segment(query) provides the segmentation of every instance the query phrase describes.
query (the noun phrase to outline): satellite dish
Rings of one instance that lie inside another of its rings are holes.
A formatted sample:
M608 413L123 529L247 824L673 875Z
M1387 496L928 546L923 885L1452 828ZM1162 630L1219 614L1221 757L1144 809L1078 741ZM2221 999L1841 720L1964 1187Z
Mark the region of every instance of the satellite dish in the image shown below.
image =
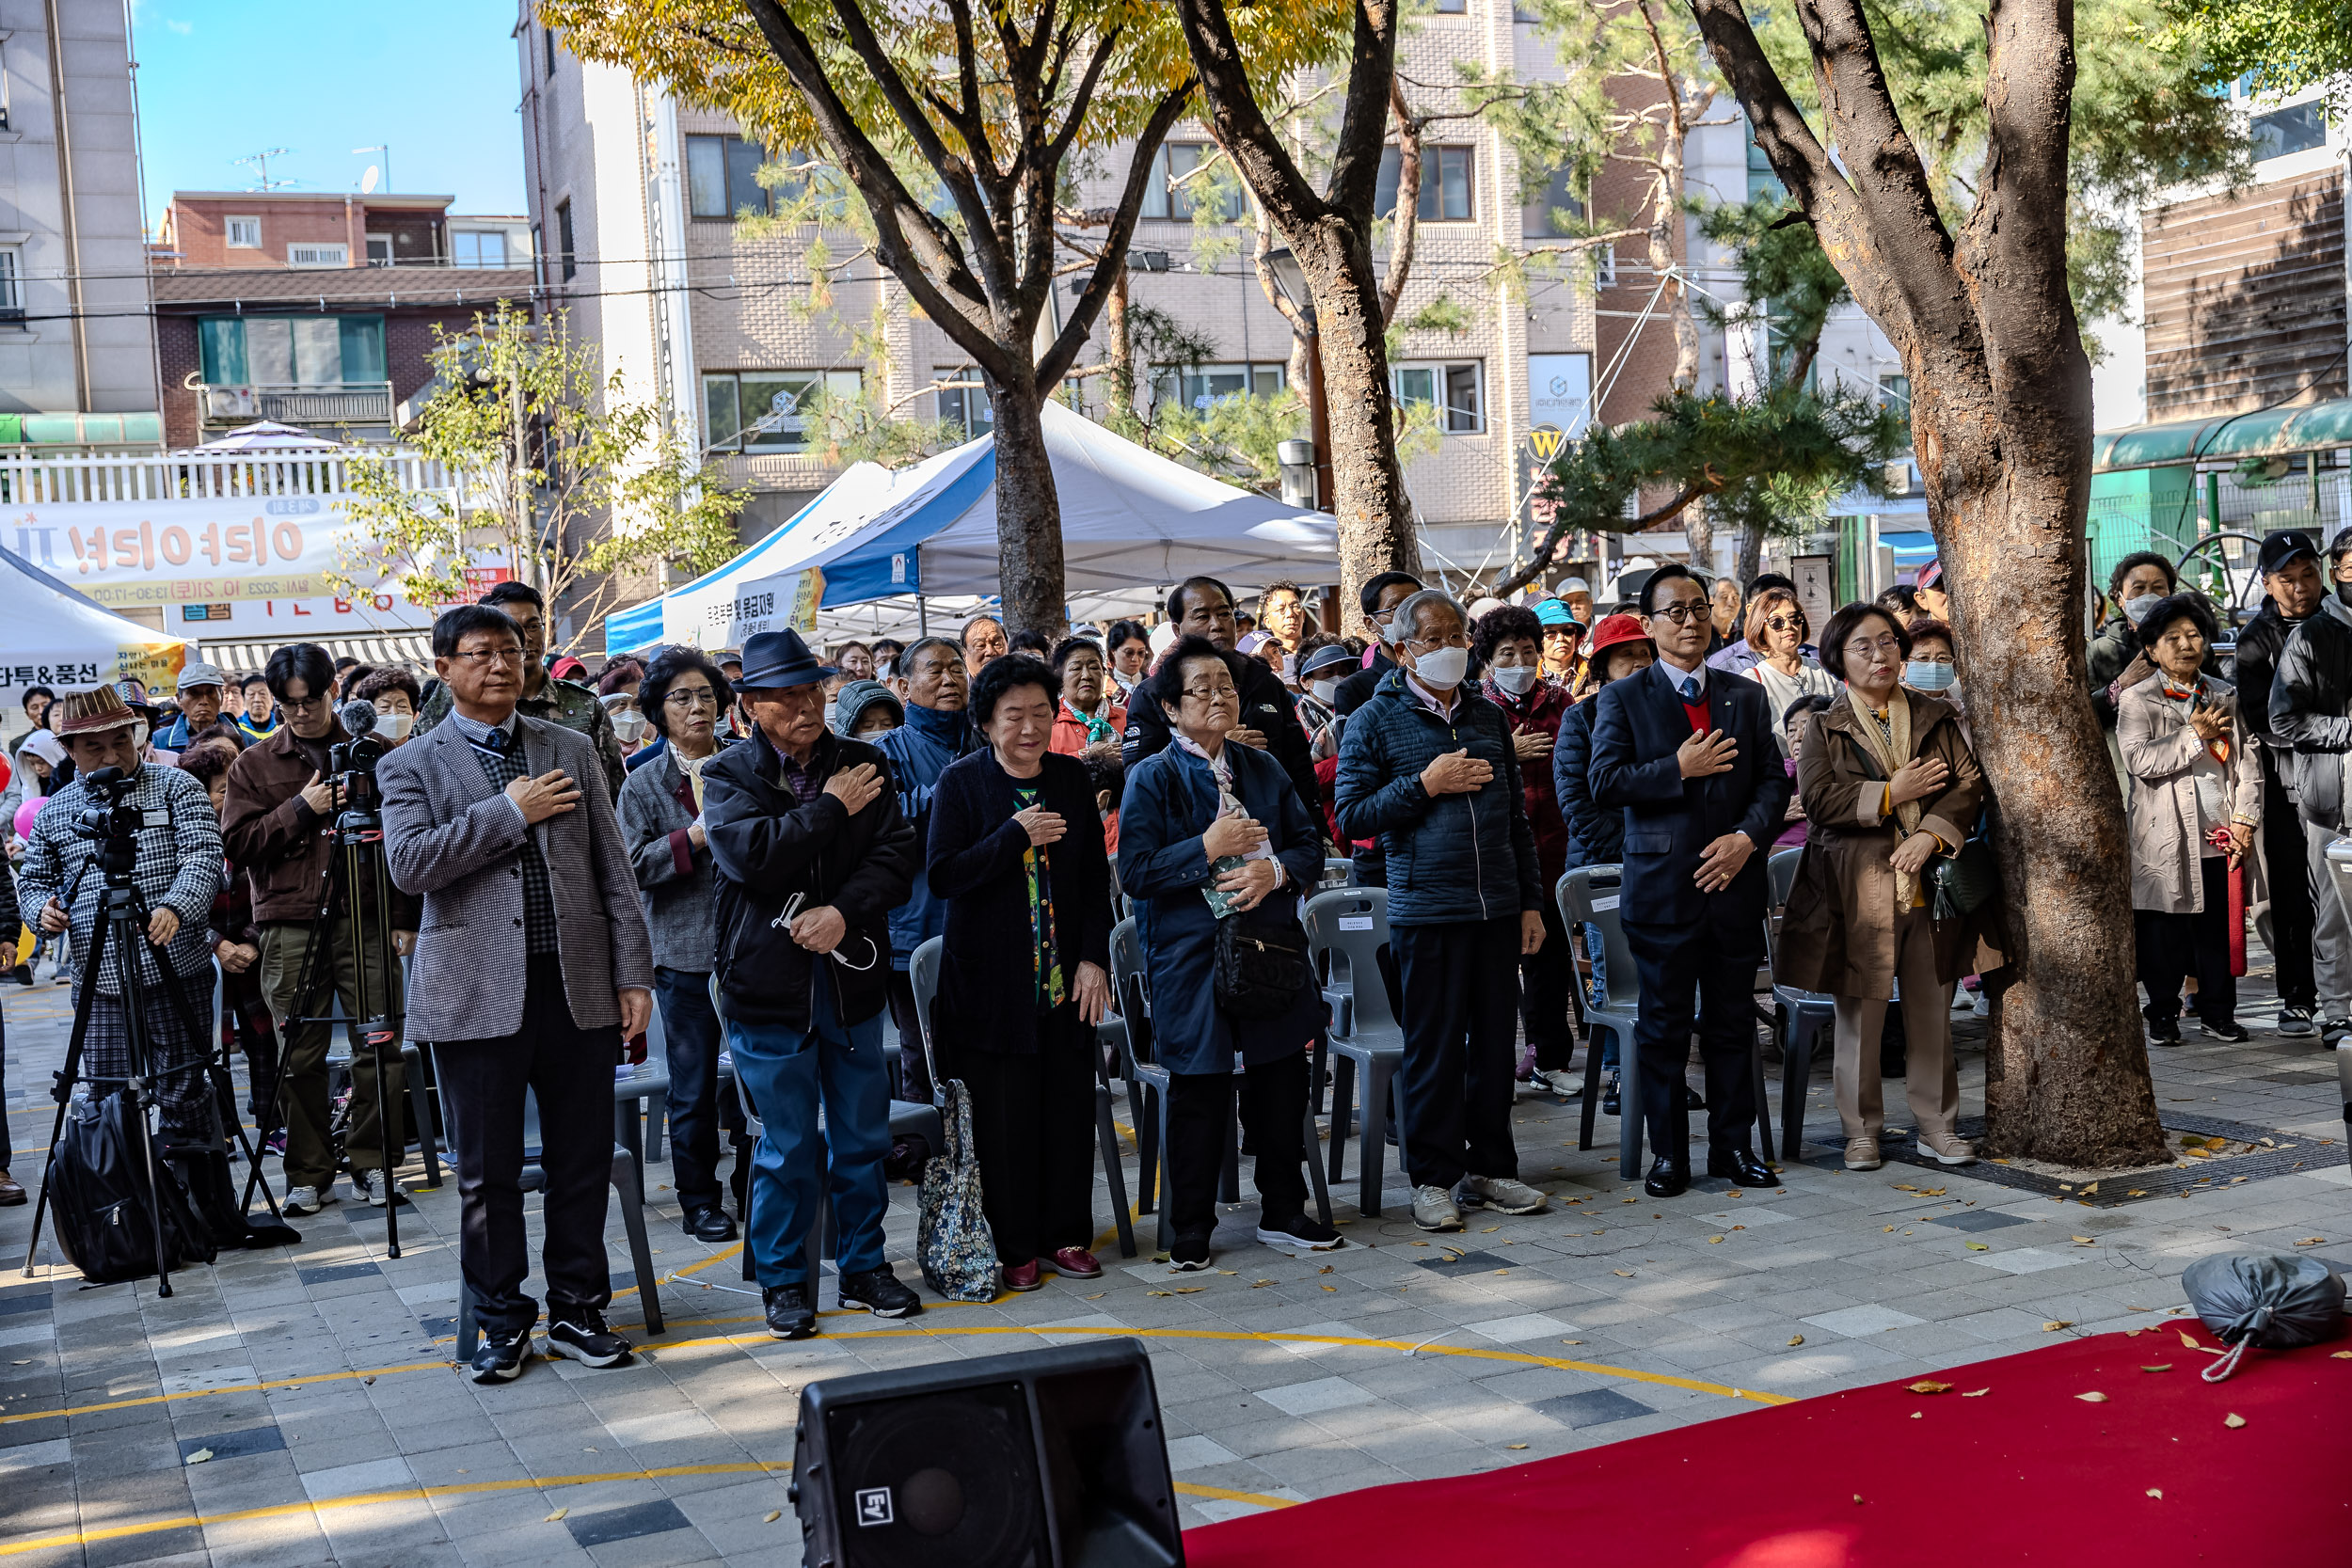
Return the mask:
M378 184L380 174L379 166L371 164L364 172L360 184L361 194L372 194Z

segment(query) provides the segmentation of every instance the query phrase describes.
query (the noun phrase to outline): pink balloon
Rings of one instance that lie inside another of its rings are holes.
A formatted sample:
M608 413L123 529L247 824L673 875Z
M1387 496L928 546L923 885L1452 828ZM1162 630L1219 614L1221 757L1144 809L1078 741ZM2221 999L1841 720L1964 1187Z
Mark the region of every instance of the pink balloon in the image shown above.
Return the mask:
M48 797L40 796L23 800L15 813L14 827L17 836L22 839L29 839L33 824L40 810L47 804Z

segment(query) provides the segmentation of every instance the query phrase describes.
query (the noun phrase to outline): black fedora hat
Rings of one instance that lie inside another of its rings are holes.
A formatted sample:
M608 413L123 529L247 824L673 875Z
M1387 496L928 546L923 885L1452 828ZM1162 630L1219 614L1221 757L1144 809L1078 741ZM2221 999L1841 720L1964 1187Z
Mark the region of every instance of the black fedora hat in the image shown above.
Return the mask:
M745 642L742 655L742 675L731 683L739 690L782 689L809 684L834 677L839 671L821 663L795 630L787 629L757 634Z

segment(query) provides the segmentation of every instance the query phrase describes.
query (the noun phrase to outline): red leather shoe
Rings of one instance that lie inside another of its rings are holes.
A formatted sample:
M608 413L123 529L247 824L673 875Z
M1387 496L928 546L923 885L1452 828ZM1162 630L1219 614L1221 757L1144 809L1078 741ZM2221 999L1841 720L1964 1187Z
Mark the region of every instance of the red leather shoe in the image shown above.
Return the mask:
M1027 1292L1039 1290L1042 1283L1039 1262L1034 1259L1020 1265L1004 1267L1000 1270L1006 1290L1017 1292Z
M1072 1246L1056 1250L1052 1259L1056 1271L1066 1277L1080 1279L1091 1279L1101 1277L1104 1271L1098 1259L1085 1248Z

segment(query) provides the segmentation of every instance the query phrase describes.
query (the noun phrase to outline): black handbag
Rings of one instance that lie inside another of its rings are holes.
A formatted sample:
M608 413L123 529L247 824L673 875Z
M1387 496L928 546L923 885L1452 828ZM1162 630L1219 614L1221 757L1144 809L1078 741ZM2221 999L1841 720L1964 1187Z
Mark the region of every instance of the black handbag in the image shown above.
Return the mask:
M1238 1019L1265 1022L1283 1016L1298 1005L1301 994L1314 990L1307 934L1296 920L1251 925L1236 914L1219 921L1215 941L1214 998L1219 1009Z
M1942 921L1971 916L1999 891L1999 869L1989 842L1979 833L1972 833L1954 852L1937 858L1931 868L1933 886L1932 919Z

